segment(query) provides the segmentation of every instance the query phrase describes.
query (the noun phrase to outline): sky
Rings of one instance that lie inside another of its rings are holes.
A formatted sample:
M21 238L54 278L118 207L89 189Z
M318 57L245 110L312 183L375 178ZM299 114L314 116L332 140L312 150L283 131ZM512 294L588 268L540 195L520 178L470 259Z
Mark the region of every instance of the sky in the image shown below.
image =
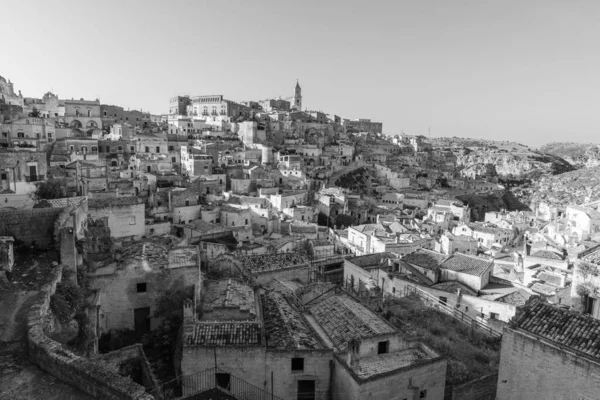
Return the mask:
M509 140L536 146L552 141L598 142L600 91L600 2L596 0L524 0L382 1L328 0L278 1L128 0L95 2L63 0L57 2L32 0L2 4L0 75L12 81L25 97L41 97L49 90L63 98L100 99L102 103L166 114L170 97L183 94L196 95L222 94L228 99L239 101L292 96L297 78L302 88L303 107L351 119L362 118L383 122L383 132Z

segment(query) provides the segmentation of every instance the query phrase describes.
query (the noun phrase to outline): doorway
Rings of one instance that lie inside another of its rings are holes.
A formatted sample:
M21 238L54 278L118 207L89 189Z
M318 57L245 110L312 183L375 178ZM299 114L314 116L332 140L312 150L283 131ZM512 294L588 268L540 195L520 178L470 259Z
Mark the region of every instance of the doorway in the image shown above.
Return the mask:
M29 165L29 171L30 179L33 183L33 181L37 181L37 167L33 165L31 165L30 167Z
M298 380L298 391L297 400L315 400L315 380Z
M141 308L134 309L134 318L135 328L136 334L140 335L144 335L150 331L150 307L145 307Z

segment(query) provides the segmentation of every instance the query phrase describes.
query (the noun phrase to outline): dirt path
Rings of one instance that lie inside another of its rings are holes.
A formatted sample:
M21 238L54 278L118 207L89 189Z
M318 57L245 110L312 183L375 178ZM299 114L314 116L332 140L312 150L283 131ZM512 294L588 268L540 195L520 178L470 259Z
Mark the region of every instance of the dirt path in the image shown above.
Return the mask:
M0 295L0 342L10 342L23 338L26 332L26 320L28 311L36 296L40 292L36 291L19 291L15 292Z
M91 397L64 383L29 362L27 350L27 314L47 276L47 272L51 267L50 263L53 259L42 254L21 256L14 271L12 281L2 281L0 287L0 400L31 400L42 399L55 400L64 399L68 400L75 399L87 400Z

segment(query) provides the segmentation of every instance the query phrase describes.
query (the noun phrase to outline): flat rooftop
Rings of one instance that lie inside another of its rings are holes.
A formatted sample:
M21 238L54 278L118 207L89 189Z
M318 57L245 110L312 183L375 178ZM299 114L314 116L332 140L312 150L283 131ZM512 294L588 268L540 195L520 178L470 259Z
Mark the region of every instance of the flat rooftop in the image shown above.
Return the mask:
M357 367L351 368L360 379L367 379L382 374L406 367L413 366L438 358L429 354L421 348L411 348L400 351L373 356L360 358Z

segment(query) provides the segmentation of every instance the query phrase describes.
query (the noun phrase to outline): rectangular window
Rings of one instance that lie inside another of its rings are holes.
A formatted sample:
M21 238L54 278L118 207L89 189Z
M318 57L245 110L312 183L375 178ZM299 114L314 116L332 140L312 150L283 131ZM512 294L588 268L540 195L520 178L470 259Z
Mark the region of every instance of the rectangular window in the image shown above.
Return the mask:
M383 341L378 343L378 354L385 354L389 352L389 341Z
M498 320L499 318L498 319L499 315L496 313L494 313L490 312L490 319Z
M147 289L146 283L138 283L136 286L137 293L144 293L148 290Z
M419 399L426 399L427 397L427 390L421 390L419 395Z
M158 145L156 148L156 153L160 153L160 148Z
M145 152L147 153L151 152L149 150L149 148L147 145L145 148Z
M291 370L294 371L303 371L304 369L304 358L292 358L291 363Z
M439 298L439 303L445 305L447 304L447 297L441 296Z
M129 224L131 225L135 225L136 223L136 221L135 216L130 216Z

